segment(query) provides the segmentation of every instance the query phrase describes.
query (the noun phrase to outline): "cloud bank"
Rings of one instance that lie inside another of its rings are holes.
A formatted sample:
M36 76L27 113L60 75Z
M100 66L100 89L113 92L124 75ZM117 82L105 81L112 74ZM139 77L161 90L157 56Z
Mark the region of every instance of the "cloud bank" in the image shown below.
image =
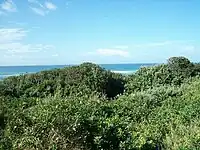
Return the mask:
M35 0L28 0L28 1L30 4L30 8L34 13L38 15L43 16L47 15L50 11L53 11L57 9L57 6L51 2L47 1L43 2L45 3L40 3L39 1Z

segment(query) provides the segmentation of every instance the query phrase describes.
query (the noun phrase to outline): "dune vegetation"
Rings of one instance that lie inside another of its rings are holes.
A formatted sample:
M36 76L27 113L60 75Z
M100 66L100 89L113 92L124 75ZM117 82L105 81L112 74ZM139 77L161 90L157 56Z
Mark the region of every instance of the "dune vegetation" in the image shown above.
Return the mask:
M111 72L91 63L84 63L78 66L74 66L31 74L9 77L0 82L0 149L5 150L41 150L45 149L50 150L157 150L200 150L200 64L193 63L185 57L173 57L168 59L168 63L154 66L141 68L135 73L131 75L123 75Z

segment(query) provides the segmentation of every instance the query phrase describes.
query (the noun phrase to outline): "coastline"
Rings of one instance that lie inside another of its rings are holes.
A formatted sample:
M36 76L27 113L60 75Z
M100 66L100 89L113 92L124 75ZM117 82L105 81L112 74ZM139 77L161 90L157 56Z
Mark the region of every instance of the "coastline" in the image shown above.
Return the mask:
M16 76L25 74L30 73L36 73L42 71L50 70L55 69L59 69L70 66L68 65L54 65L50 66L50 65L48 66L0 66L0 80L4 79L4 78L12 76ZM118 73L125 75L128 75L134 73L140 68L143 66L152 66L155 64L102 64L98 66L107 69L105 70L110 70L111 72Z

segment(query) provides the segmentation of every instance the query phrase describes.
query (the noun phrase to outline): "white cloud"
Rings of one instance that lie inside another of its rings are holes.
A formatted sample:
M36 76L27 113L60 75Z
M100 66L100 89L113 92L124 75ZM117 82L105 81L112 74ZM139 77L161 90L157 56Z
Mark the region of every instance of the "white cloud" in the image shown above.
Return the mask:
M0 38L1 36L0 41L0 43L5 43L11 41L21 40L22 38L26 36L27 31L26 31L21 28L0 28Z
M36 53L44 50L48 50L52 48L52 46L51 45L35 44L37 45L30 44L14 43L4 43L6 44L1 44L0 49L1 50L3 50L10 54L10 53L13 54L18 54L16 53L20 54L29 53L34 53L32 52Z
M193 61L198 60L198 56L200 55L199 46L197 41L187 41L176 40L172 41L163 41L153 42L138 44L136 43L132 45L130 44L128 49L124 49L127 47L122 45L104 49L97 49L96 51L92 51L88 53L86 53L82 55L85 61L86 60L91 60L96 61L99 63L117 63L122 62L143 63L156 63L154 62L164 63L169 57L174 56L185 56L189 58ZM108 57L103 57L105 56L110 56Z
M34 7L29 7L33 10L32 11L39 15L44 16L49 13L47 12L49 11L47 11L43 9Z
M2 10L6 11L7 12L16 12L17 11L17 7L16 6L12 0L5 0L4 2L0 4Z
M38 3L38 1L36 0L28 0L28 2L33 3Z
M50 2L45 2L45 5L47 9L52 10L56 10L57 8L57 6Z
M57 9L57 6L50 2L47 2L47 1L43 4L36 0L28 0L28 1L30 4L31 5L30 8L33 12L41 16L44 16L48 14L49 12Z
M11 21L8 21L9 24L17 26L25 26L29 23L23 22Z
M50 45L42 44L24 44L23 41L22 41L25 36L27 36L27 31L21 28L0 28L0 51L2 52L6 52L8 54L20 54L38 52L50 50L54 49L54 46Z
M40 7L41 8L45 8L39 1L35 0L28 0L29 3L34 4Z
M35 1L37 0L28 0L28 2L33 3L37 2Z
M129 57L130 55L128 51L117 49L98 49L94 52L90 52L87 54L91 55L89 54L94 55L109 56L116 56L125 57Z

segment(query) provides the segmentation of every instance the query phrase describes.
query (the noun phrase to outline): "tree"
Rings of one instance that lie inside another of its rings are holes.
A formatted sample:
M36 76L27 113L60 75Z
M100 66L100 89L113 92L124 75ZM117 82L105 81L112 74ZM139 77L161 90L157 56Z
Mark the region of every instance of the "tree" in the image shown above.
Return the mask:
M168 59L168 66L169 68L173 73L174 74L178 76L188 77L192 75L193 75L194 71L194 67L193 63L191 63L189 59L186 58L181 56L182 57L172 57Z

